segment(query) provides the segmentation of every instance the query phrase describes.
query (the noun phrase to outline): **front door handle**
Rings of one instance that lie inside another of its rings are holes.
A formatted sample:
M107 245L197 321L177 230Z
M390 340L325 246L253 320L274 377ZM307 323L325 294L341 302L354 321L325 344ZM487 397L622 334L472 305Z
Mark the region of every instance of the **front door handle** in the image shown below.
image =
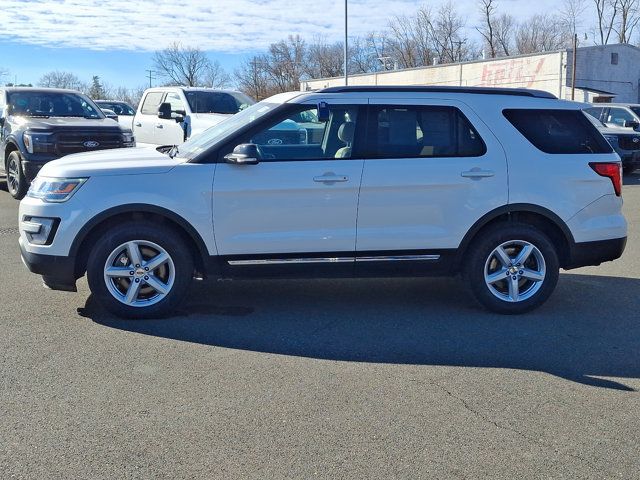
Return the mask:
M461 172L461 176L463 177L475 179L487 178L488 177L492 177L496 174L490 170L483 170L477 167L470 170Z
M316 182L328 184L332 184L338 182L346 182L349 180L348 176L342 175L338 175L332 172L327 172L321 176L317 176L312 179Z
M163 125L161 124L156 124L156 128L162 129L163 127Z
M142 127L142 124L139 122L138 122L134 124L136 125L134 126L138 127Z

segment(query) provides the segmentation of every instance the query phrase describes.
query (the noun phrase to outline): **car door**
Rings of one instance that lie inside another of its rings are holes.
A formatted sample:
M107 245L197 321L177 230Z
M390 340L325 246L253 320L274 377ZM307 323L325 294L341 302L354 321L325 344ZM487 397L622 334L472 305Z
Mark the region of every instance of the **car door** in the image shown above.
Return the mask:
M227 163L217 163L214 181L213 208L214 233L219 254L223 257L225 265L241 270L259 266L263 271L270 266L278 269L313 271L315 276L325 271L352 273L353 259L355 248L357 205L363 162L357 153L357 144L360 134L359 127L367 99L347 101L331 100L329 119L318 120L307 128L322 129L324 133L315 135L315 142L300 133L305 127L295 121L301 118L318 118L316 103L301 105L287 105L282 112L265 121L259 126L233 140L221 154L230 152L238 143L255 143L261 150L261 161L255 165L239 165ZM284 129L283 125L299 124L299 128Z
M403 267L425 266L444 260L453 253L473 224L492 209L506 204L508 200L507 167L504 151L490 130L465 103L450 100L397 98L370 101L367 142L363 153L365 160L359 201L356 264L358 271L378 265L382 268L395 260L392 268L401 273Z
M158 145L179 145L185 141L184 122L176 122L176 118L168 119L157 118L155 124L154 143ZM183 112L182 117L184 119L185 106L183 100L178 92L168 92L161 103L170 103L172 112Z
M147 92L142 101L141 106L134 119L134 134L138 144L145 144L156 145L155 136L156 125L158 122L158 108L161 103L165 93L161 91L153 91Z

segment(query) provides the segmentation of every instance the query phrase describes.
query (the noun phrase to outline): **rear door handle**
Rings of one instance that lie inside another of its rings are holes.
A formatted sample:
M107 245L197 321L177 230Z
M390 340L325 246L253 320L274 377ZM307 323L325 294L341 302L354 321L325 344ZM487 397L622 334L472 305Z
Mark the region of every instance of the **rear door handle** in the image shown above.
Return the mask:
M461 174L462 177L477 179L491 177L495 175L494 171L488 170L483 170L477 167L467 171L463 171Z
M161 124L156 124L156 128L162 129L163 127L163 125Z
M136 123L135 124L136 127L140 127L143 125L139 122L138 122Z
M316 182L328 184L332 184L338 182L346 182L349 180L348 176L342 175L337 175L331 171L320 176L313 177L314 182Z

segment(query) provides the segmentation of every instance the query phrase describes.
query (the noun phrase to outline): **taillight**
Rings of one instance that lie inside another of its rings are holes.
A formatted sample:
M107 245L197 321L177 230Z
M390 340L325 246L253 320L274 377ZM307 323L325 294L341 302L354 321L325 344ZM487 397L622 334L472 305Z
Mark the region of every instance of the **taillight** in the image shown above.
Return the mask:
M616 196L621 196L622 190L622 171L620 163L600 163L592 162L588 164L595 172L601 176L609 178L612 182Z

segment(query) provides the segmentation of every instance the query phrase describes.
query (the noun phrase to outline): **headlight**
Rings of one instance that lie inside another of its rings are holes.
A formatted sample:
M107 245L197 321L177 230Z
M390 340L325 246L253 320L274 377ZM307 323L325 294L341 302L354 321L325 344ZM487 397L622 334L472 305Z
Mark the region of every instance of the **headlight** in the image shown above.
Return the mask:
M125 131L127 132L123 132L123 142L126 143L134 143L135 141L135 139L133 133L130 131Z
M28 132L23 134L23 140L25 147L29 153L52 153L54 145L51 141L51 133L42 133Z
M618 141L618 137L614 135L604 135L604 137L610 144L617 143Z
M81 186L88 178L61 178L37 177L32 183L28 192L27 196L40 199L46 202L54 202L58 203L67 201Z

